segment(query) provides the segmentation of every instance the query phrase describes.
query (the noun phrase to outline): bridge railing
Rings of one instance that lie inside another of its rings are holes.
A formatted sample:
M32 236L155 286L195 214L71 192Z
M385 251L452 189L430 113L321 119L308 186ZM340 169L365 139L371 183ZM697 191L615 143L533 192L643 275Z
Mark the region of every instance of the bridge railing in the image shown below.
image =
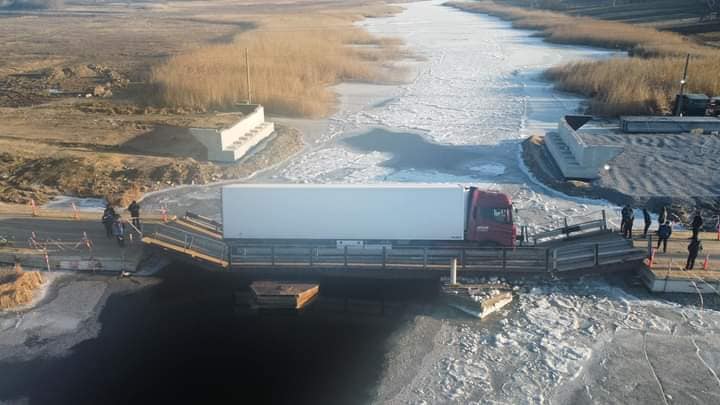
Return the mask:
M530 236L530 237L535 245L544 241L562 238L567 238L574 235L592 232L604 231L608 230L607 219L604 211L602 211L602 219L573 224L569 224L565 221L565 225L551 230L536 233Z
M187 250L203 254L221 260L227 260L228 252L228 248L226 243L222 241L194 233L168 225L158 225L152 234L146 235L152 238L181 248Z
M522 248L473 248L417 247L379 247L375 248L363 247L310 246L277 244L279 245L233 246L230 251L230 262L232 267L286 267L309 268L346 268L393 269L428 269L433 270L448 269L452 259L458 259L459 268L465 270L481 270L502 269L520 272L531 272L546 271L549 263L547 249L530 247Z
M632 261L638 261L643 259L646 255L642 249L636 249L630 240L620 240L610 241L595 243L588 243L576 244L550 249L550 270L557 272L571 271L586 268L590 268Z

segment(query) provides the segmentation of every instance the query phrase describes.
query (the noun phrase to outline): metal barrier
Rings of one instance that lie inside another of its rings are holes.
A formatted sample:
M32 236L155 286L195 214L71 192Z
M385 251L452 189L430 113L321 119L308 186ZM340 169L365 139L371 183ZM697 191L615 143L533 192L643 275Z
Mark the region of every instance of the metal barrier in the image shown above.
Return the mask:
M221 260L227 260L228 248L225 242L201 235L168 225L158 225L153 233L149 237L186 250L199 253L207 256Z
M612 241L596 243L583 243L551 249L550 267L552 271L562 272L590 268L631 261L642 261L646 256L645 250L634 247L631 241L625 240Z
M539 241L556 239L562 237L567 238L574 234L578 234L587 233L591 231L605 231L608 229L606 216L603 210L603 219L575 224L567 224L567 218L566 221L565 226L548 231L537 233L532 236L533 242L536 246Z
M452 248L430 247L379 247L375 248L361 247L312 246L286 245L257 245L255 246L231 246L230 264L234 267L284 267L307 268L400 269L417 269L444 270L448 268L451 259L457 258L460 270L503 270L519 272L541 272L547 270L547 249L537 248Z
M183 219L188 222L192 223L194 225L216 233L222 233L222 225L221 223L210 218L193 213L187 210Z

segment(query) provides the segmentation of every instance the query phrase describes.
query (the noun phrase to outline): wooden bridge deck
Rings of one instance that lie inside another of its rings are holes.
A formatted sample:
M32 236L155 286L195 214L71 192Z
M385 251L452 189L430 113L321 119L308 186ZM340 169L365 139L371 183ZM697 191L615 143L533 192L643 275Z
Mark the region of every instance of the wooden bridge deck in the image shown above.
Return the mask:
M692 233L686 231L674 232L668 243L667 252L656 251L653 261L646 260L647 268L643 270L641 275L645 282L651 290L659 292L686 292L691 293L695 292L712 293L720 292L720 242L717 238L717 233L703 232L699 235L704 248L697 257L692 271L685 270L688 253L687 246ZM648 248L648 239L635 238L634 245L639 248ZM653 248L657 247L657 239L653 236ZM707 259L707 269L703 266Z

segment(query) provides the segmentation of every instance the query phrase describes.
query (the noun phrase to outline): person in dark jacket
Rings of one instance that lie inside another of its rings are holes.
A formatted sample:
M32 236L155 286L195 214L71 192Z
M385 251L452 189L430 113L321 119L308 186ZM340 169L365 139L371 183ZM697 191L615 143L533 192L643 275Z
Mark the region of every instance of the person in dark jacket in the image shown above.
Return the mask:
M697 211L695 215L691 224L692 230L692 238L690 239L698 239L698 236L701 229L704 223L703 219L701 215L700 211Z
M137 229L139 231L141 230L140 215L140 206L134 199L131 204L128 207L128 211L130 212L132 219L132 223Z
M112 233L116 238L120 247L124 247L124 225L120 216L116 216L112 225Z
M623 221L624 227L621 226L624 238L632 239L632 231L634 220L634 213L632 208L627 204L622 211Z
M116 213L112 207L108 204L105 209L102 216L101 221L105 227L106 233L107 238L109 239L113 237L112 227L115 220Z
M643 211L644 225L644 229L643 238L647 238L647 234L652 222L652 220L649 211L645 208L643 208L642 213Z
M688 246L688 257L686 265L686 270L692 270L694 266L695 261L700 251L703 250L702 243L699 239L693 238Z
M665 223L660 225L658 232L658 240L657 249L659 250L661 243L663 246L663 253L666 253L667 247L667 242L672 233L672 228L670 222L666 221Z

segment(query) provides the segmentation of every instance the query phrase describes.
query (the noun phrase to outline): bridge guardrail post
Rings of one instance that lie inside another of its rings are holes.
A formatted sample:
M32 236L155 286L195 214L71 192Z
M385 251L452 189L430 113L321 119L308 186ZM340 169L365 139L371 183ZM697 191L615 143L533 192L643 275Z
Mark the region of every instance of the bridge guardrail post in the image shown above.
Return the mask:
M558 250L557 248L552 250L552 269L553 271L557 271L558 263Z
M607 221L606 212L604 208L602 211L602 219L603 223L602 226L602 230L604 231L608 229L607 225Z
M386 246L383 246L382 249L382 269L384 269L386 268L387 256L387 250Z
M316 248L310 247L309 250L309 266L312 267L313 267L313 257L314 249Z
M599 266L599 252L600 248L598 243L597 242L594 246L594 264L595 266Z
M344 246L344 267L347 268L348 266L348 246Z
M507 249L505 248L501 248L502 250L502 270L505 271L507 266Z

